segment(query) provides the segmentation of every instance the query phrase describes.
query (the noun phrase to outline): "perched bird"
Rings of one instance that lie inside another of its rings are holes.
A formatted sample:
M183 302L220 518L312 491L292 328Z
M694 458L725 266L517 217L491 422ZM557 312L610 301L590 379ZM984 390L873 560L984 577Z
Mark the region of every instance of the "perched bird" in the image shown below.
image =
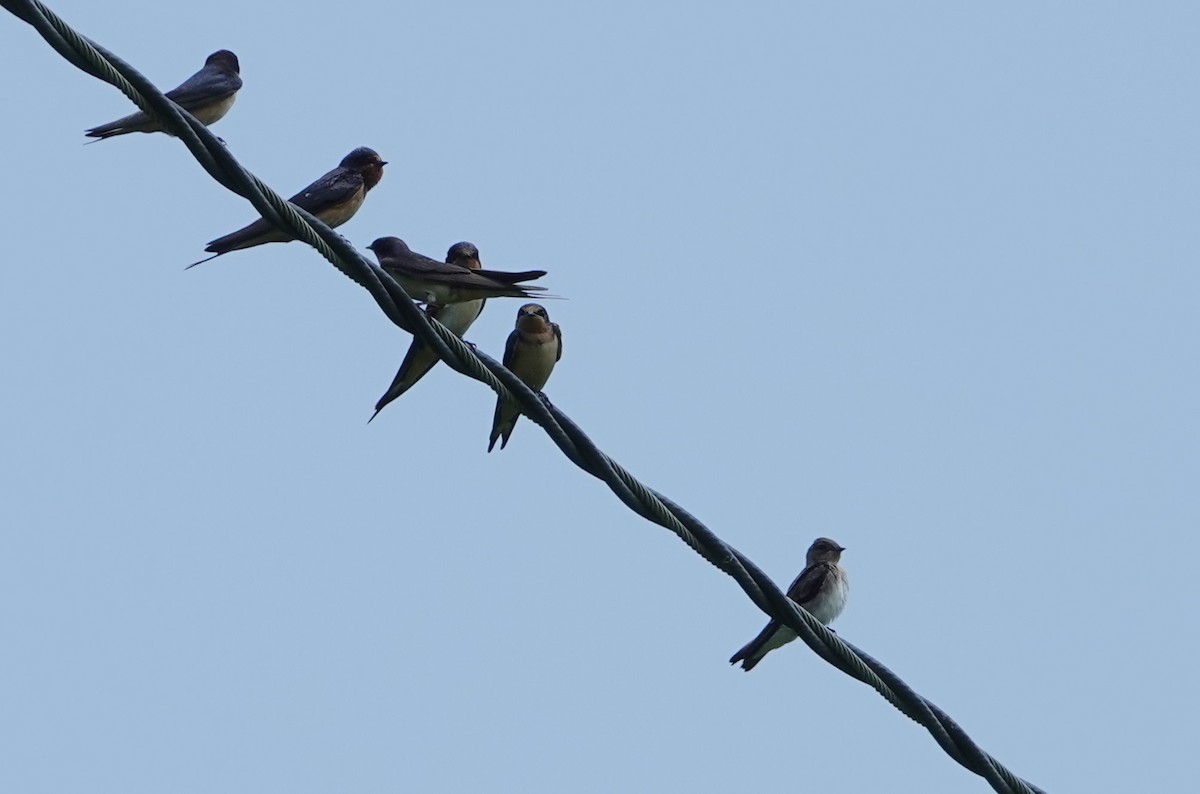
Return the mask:
M368 421L373 420L385 406L402 395L413 386L440 361L435 353L415 336L390 386L375 406L375 412ZM487 299L478 299L445 305L430 304L425 310L427 315L436 319L461 338L482 312ZM481 269L478 248L469 242L458 242L447 251L446 263L476 271Z
M836 619L844 609L849 587L846 572L838 564L844 547L832 540L822 537L815 540L807 551L806 566L789 587L786 595L822 623L827 625ZM790 628L772 619L758 636L731 657L730 663L735 664L740 661L744 670L748 671L754 668L767 653L797 638L797 634Z
M550 322L545 307L530 302L519 309L514 329L508 337L502 363L531 389L538 393L544 387L556 363L562 356L562 335L559 325ZM521 412L520 404L514 400L498 398L489 440L488 452L492 451L497 439L501 439L501 450L505 447Z
M166 97L188 112L204 125L210 125L224 117L234 103L238 91L243 85L239 72L239 63L235 54L227 50L220 50L208 56L203 68L176 88L166 93ZM173 135L147 114L139 111L112 122L86 130L84 135L100 140L111 137L136 132L151 132L162 131Z
M325 174L289 199L290 203L312 214L331 227L336 228L351 219L361 206L367 193L381 181L383 168L386 164L375 151L367 147L359 147L344 157L338 167ZM287 242L296 239L293 235L279 228L264 218L260 218L243 228L209 242L204 250L215 254L188 266L190 268L229 252L274 242Z
M470 268L455 264L443 263L412 251L403 240L395 237L381 237L366 247L375 253L381 267L417 302L442 306L492 297L534 297L533 293L546 288L517 286L519 282L533 280L546 275L546 271L505 272Z

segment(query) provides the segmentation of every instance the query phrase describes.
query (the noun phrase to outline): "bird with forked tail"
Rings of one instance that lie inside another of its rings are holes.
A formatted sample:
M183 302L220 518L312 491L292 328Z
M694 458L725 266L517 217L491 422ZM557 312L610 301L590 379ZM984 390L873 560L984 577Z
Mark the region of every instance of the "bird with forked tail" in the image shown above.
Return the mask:
M537 303L524 304L519 310L514 329L508 337L502 363L532 390L539 393L545 385L562 353L562 335L560 327L555 323L550 322L546 309ZM497 440L501 440L501 450L505 447L521 414L520 404L515 400L498 397L489 439L488 453L492 452Z
M290 203L312 214L334 229L350 220L362 205L368 192L380 182L386 164L375 151L367 147L359 147L344 157L338 167L325 174L289 199ZM205 250L214 254L190 265L185 270L211 260L226 253L273 242L287 242L297 239L294 235L276 226L264 218L260 218L251 224L208 243Z
M207 127L223 118L231 108L242 85L239 61L232 51L220 50L209 55L203 68L164 95ZM85 131L85 135L96 139L87 143L94 143L111 137L138 132L148 133L161 131L174 135L142 110L109 123L96 126Z

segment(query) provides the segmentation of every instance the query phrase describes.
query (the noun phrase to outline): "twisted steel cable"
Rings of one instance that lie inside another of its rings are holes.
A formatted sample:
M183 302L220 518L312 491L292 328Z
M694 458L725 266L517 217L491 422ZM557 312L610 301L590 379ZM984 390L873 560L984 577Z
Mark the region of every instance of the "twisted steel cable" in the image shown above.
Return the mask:
M760 568L675 502L648 487L608 456L564 413L495 360L477 350L421 311L391 277L361 254L339 234L307 212L294 207L237 162L221 141L202 124L169 100L150 81L119 57L79 34L38 0L0 0L0 5L33 27L60 55L81 70L115 86L180 139L206 171L223 186L248 200L266 219L312 246L342 273L369 291L383 312L398 327L421 338L449 367L519 402L526 417L541 426L572 463L605 483L626 506L642 517L673 532L702 557L735 580L752 601L769 616L787 625L821 658L848 675L872 687L900 712L927 729L941 748L957 763L985 779L998 794L1046 794L1042 789L1020 778L979 747L948 714L913 690L891 670L837 635L791 601Z

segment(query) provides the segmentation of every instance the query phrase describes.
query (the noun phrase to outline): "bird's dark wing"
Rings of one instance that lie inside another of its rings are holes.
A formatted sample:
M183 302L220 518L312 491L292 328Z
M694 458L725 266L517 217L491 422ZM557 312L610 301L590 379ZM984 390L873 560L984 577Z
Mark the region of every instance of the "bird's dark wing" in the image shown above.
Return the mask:
M508 288L511 284L482 275L486 271L478 271L457 265L449 264L412 252L405 257L394 259L383 265L386 271L390 265L406 276L431 283L454 287L500 289Z
M243 83L239 75L219 69L205 67L190 77L178 87L166 93L166 97L172 100L185 109L192 110L226 98L239 91Z
M497 271L481 269L470 272L497 282L509 285L536 279L546 275L546 271L536 270L516 272Z
M559 325L555 323L551 323L557 342L556 362L561 360L563 349L563 342L561 329Z
M318 179L289 199L290 202L314 215L318 215L324 210L340 205L348 201L363 188L363 178L361 174L350 169L338 167Z
M802 605L814 598L821 588L831 571L830 564L825 562L820 562L803 570L792 583L787 592L788 597L797 603Z
M507 339L504 353L502 358L502 362L505 367L511 369L515 353L519 339L519 332L515 330L509 334Z
M85 131L85 135L100 139L133 131L151 124L153 120L143 112L139 111L111 122L96 126Z
M212 241L207 244L205 248L206 252L228 253L276 229L275 225L260 217L259 219L244 227Z
M383 259L380 264L385 271L394 272L400 275L416 279L431 281L444 281L449 278L472 272L468 269L457 265L444 263L411 251L404 254Z

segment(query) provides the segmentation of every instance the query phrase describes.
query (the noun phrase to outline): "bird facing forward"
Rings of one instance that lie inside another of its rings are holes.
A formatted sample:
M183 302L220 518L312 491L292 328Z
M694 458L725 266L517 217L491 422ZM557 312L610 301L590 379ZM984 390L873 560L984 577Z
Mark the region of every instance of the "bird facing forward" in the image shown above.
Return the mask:
M545 385L562 353L562 334L559 325L550 322L546 309L537 303L524 304L519 310L514 329L508 337L502 363L533 391L540 392ZM491 452L497 440L501 439L501 450L505 447L521 414L520 404L515 400L498 397L487 451Z

